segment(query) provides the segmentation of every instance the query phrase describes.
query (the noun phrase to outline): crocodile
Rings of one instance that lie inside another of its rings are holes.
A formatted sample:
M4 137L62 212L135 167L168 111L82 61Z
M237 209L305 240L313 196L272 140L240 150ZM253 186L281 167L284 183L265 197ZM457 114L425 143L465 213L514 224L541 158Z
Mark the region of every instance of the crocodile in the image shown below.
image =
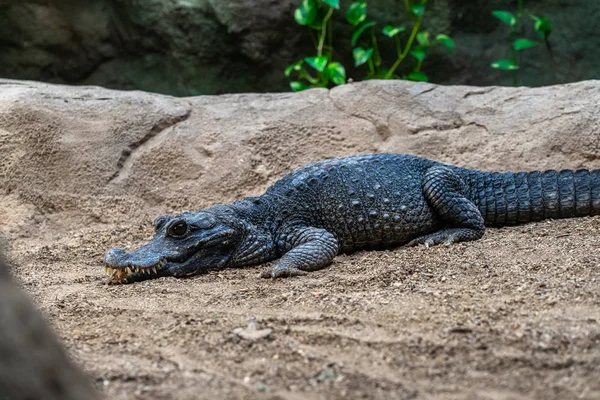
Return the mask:
M405 245L412 246L421 244L427 246L476 240L482 237L486 228L513 225L546 219L600 215L600 169L554 170L523 172L488 172L449 165L413 155L399 154L366 154L319 161L297 169L279 180L258 197L250 197L227 204L214 205L194 213L188 211L172 216L159 216L154 222L154 236L147 244L129 253L119 248L110 249L103 260L111 283L128 283L164 276L184 277L216 269L257 265L276 260L273 266L260 275L266 278L296 277L329 265L336 255L364 249L380 249Z

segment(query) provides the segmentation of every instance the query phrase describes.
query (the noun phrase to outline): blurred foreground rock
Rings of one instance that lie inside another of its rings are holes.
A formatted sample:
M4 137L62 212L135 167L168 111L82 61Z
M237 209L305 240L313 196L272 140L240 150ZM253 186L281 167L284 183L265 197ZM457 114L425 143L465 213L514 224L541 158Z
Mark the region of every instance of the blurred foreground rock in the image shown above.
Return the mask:
M0 254L0 400L29 400L36 399L59 400L69 400L98 399L97 395L92 389L91 382L74 364L67 356L64 349L47 323L25 294L10 277L7 267Z

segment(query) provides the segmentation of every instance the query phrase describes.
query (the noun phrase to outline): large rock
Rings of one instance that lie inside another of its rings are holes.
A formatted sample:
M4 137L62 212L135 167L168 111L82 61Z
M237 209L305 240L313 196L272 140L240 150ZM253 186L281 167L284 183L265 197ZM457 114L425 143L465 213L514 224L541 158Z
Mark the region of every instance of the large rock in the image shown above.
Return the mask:
M0 146L3 155L0 161L0 218L7 221L1 229L12 234L37 235L39 224L46 223L62 226L123 221L123 217L144 221L160 212L200 208L216 202L223 202L259 193L285 173L308 162L331 157L370 152L411 153L454 164L488 170L600 167L600 141L598 103L600 99L600 82L592 81L536 89L491 87L487 88L437 86L424 83L372 81L341 86L332 90L316 89L294 94L258 94L211 96L180 99L138 92L121 92L92 87L73 87L0 80Z
M98 399L97 394L93 391L90 380L80 372L69 358L53 332L22 290L12 280L3 259L0 254L0 399L20 400L33 399L64 400Z
M96 84L112 88L145 90L183 96L187 95L258 91L281 91L289 89L283 71L287 65L313 53L314 49L306 29L295 24L292 12L301 0L157 0L145 1L123 0L74 0L51 2L36 0L9 0L0 6L0 77L78 84ZM491 10L508 9L514 12L516 8L500 0L472 1L442 0L428 3L424 25L432 34L449 33L456 41L456 54L450 56L444 51L435 51L425 61L424 70L434 82L479 85L513 85L513 74L490 69L492 61L510 56L509 28L491 16ZM600 54L596 50L600 45L597 20L600 15L600 3L595 1L529 0L525 5L528 13L548 16L554 28L549 47L542 45L523 52L519 84L534 86L578 81L600 76ZM334 56L346 65L350 78L361 80L365 69L354 70L350 42L352 28L343 18L349 0L342 2L342 11L335 14ZM397 0L369 0L369 17L383 26L407 23L407 14ZM394 44L382 37L382 48L388 67L393 62ZM525 26L518 34L531 38L537 38L526 15Z

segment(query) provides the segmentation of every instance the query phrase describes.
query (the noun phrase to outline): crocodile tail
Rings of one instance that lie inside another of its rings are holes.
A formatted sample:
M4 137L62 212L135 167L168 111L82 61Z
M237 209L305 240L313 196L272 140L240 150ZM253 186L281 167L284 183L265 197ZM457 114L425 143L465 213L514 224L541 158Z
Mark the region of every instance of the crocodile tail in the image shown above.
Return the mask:
M592 215L600 215L600 169L592 170L556 170L511 173L487 172L474 172L467 178L471 191L471 198L478 207L484 218L486 226L498 226L513 225L538 220L577 217Z

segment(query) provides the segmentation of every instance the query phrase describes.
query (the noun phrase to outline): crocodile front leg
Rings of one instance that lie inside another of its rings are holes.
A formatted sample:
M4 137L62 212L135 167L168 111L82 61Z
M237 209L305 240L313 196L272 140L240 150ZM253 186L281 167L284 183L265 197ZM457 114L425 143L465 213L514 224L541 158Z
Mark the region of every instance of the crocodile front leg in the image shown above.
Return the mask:
M326 230L312 227L305 227L294 230L291 234L284 235L278 242L279 247L285 249L289 249L278 261L271 270L266 271L260 276L264 278L280 278L304 275L308 272L318 270L331 263L338 251L338 243L335 237L331 233Z

